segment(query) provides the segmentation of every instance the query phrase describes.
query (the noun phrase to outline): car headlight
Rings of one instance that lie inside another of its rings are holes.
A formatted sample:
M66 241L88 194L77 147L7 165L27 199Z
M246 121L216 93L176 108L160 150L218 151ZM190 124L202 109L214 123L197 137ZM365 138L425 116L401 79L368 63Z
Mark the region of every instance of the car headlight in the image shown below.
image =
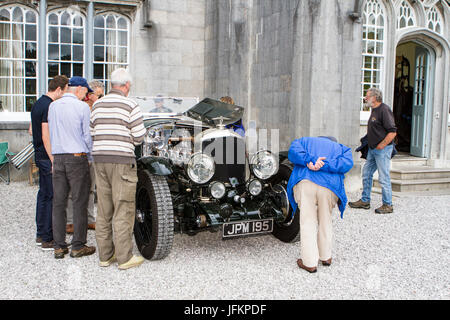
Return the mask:
M252 157L250 162L252 170L256 177L260 179L265 180L277 173L278 169L278 161L275 156L271 152L267 150L263 150L258 152Z
M215 164L213 158L205 154L201 153L197 153L192 155L188 163L187 170L188 176L189 174L190 179L199 184L203 184L209 181L213 177L215 170Z
M223 198L226 192L226 186L221 182L219 182L215 181L210 184L209 189L210 193L215 199L219 199Z
M263 187L261 182L259 180L255 179L252 179L248 184L247 188L251 195L256 196L260 194L262 190Z

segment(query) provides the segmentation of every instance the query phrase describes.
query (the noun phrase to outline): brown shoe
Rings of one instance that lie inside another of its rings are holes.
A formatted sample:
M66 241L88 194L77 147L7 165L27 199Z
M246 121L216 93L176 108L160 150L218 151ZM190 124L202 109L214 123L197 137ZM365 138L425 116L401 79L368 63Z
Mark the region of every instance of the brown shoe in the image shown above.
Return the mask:
M92 246L83 246L82 248L78 250L73 250L72 248L70 255L73 258L77 258L94 254L96 250L96 248Z
M74 228L73 224L67 224L66 227L66 233L69 234L73 234L74 230Z
M394 206L390 205L383 204L382 206L376 209L375 208L375 213L380 214L384 214L393 213L393 207Z
M88 229L93 230L95 230L95 226L96 226L95 222L93 223L88 224Z
M42 242L41 247L42 250L45 251L50 251L54 250L55 242L56 241L52 240L48 242Z
M60 259L64 258L65 254L68 254L69 252L68 248L58 248L60 249L55 249L54 254L55 259Z
M330 266L332 261L332 258L329 259L324 261L320 260L323 266Z
M313 273L317 272L317 268L315 267L307 267L303 264L302 259L298 259L297 261L297 265L301 268L309 272L309 273Z
M351 208L364 209L370 209L370 202L365 202L360 199L360 200L353 202L348 202L348 203Z

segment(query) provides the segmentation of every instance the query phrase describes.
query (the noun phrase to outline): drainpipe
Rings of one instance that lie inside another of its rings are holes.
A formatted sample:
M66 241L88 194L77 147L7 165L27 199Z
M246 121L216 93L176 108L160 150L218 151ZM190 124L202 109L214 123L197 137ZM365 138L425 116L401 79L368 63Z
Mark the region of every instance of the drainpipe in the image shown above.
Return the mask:
M352 11L351 13L350 11L349 16L353 21L354 22L360 23L361 21L362 6L364 1L365 0L355 0L353 13Z
M90 82L93 78L93 72L94 50L94 41L93 37L94 33L93 23L94 17L94 5L93 1L90 1L87 8L86 34L85 67L85 78Z
M38 79L39 93L39 97L47 92L47 65L46 60L47 62L46 49L46 18L47 0L40 0L39 5L39 32L38 55L39 59L38 59L39 81Z

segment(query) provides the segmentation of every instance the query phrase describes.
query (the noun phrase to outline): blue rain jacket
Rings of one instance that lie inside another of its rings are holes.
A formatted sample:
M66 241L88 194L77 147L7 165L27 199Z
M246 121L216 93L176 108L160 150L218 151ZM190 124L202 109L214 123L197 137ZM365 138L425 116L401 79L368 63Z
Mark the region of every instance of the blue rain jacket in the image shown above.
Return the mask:
M290 161L295 165L287 185L288 191L288 196L294 214L297 208L293 193L294 186L300 181L305 179L331 190L339 199L338 204L342 219L347 202L347 199L344 186L344 174L350 170L353 166L353 159L351 149L346 146L322 137L303 137L292 142L289 150L288 157ZM310 162L315 163L319 157L327 157L324 161L324 166L318 171L309 170L306 165Z

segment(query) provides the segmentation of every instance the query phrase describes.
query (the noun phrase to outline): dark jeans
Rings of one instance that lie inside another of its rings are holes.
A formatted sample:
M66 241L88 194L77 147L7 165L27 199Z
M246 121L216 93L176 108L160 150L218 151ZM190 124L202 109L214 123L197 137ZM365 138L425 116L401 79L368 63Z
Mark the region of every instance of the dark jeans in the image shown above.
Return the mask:
M90 187L91 183L88 161L86 156L77 156L66 154L54 155L53 172L53 184L54 188L53 207L53 232L55 243L55 248L66 248L66 224L67 220L66 211L69 189L72 193L74 232L72 242L72 250L79 250L87 243L87 233L88 215L87 211Z
M45 242L49 242L53 240L52 223L52 204L53 194L52 173L51 169L52 165L50 160L35 160L36 165L39 169L39 190L37 195L36 216L36 220L37 232L36 237L41 238Z

